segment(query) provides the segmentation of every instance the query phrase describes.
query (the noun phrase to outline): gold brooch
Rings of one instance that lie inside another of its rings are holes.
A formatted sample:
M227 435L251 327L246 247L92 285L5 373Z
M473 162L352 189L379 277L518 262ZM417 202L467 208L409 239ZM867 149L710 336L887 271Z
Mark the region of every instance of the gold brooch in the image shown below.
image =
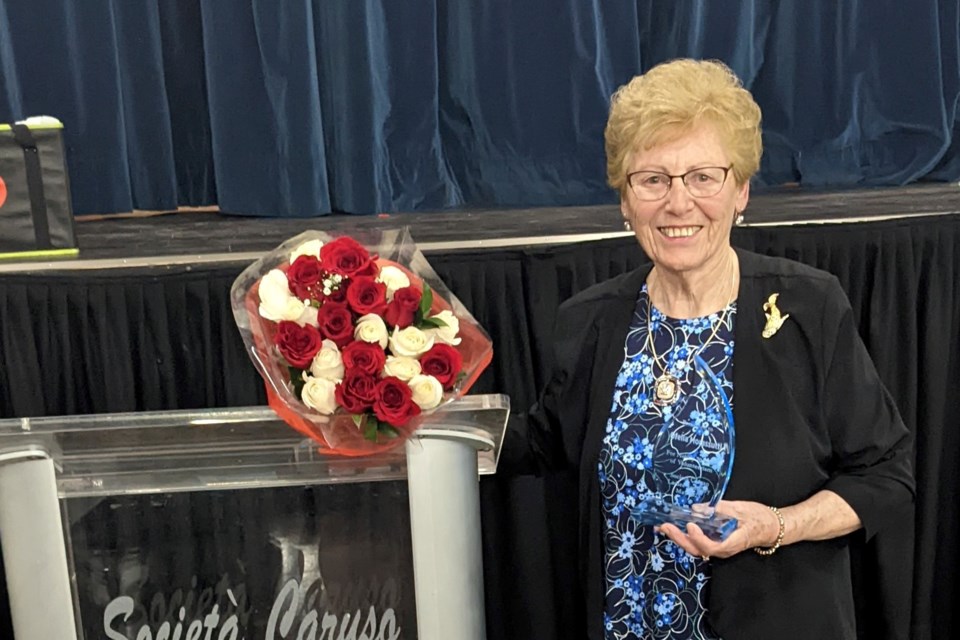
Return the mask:
M763 309L766 317L766 322L762 332L763 338L769 338L776 334L786 319L789 318L790 314L782 315L776 304L779 293L772 293L763 305Z

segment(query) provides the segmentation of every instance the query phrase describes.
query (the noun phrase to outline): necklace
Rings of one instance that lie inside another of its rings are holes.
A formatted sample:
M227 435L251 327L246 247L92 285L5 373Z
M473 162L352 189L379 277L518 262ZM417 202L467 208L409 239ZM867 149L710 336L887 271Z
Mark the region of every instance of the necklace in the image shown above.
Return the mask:
M660 368L661 374L654 380L654 394L653 401L656 406L671 406L681 395L681 382L679 378L668 370L668 365L661 359L667 355L661 356L656 351L653 336L651 292L648 284L647 323L647 344L652 355L654 364ZM714 339L720 328L725 322L730 308L730 301L736 286L736 269L734 269L731 281L731 288L725 299L728 301L717 323L713 324L711 332L707 339L685 359L683 369L687 371L694 357Z

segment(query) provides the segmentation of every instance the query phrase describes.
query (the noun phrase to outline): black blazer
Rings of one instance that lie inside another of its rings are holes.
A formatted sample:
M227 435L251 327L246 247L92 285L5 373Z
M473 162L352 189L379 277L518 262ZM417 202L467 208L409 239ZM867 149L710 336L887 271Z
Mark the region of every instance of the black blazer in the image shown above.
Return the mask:
M860 517L867 539L888 523L892 513L902 518L914 497L909 434L857 333L849 303L835 276L795 262L737 250L741 273L735 329L734 380L735 463L725 499L754 501L779 507L799 503L824 488L844 498ZM562 305L557 316L551 374L537 404L526 414L512 417L501 461L504 471L540 471L565 467L579 470L579 559L589 640L601 640L604 599L601 515L597 461L612 394L637 297L651 264L582 291ZM810 638L846 640L856 638L849 555L850 536L825 541L796 543L766 558L748 551L731 558L712 560L708 619L725 640ZM779 293L778 308L791 316L771 339L760 337L765 321L762 305L773 292Z

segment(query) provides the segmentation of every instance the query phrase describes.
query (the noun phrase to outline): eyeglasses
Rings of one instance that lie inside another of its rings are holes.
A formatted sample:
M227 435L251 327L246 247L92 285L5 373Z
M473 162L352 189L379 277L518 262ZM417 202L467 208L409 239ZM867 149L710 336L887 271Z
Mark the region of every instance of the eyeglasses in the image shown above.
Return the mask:
M655 201L664 198L672 187L673 180L679 177L690 195L697 198L704 198L714 196L720 192L733 165L726 167L704 167L693 169L681 175L674 175L653 171L638 171L627 175L627 182L638 199L646 201Z

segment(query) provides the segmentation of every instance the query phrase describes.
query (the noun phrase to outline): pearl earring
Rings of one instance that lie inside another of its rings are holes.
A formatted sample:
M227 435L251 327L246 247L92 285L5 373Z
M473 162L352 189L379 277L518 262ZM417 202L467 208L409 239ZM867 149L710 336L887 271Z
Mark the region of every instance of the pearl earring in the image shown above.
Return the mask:
M629 220L625 219L624 219L623 223L623 227L625 231L632 231L633 229L631 224Z

